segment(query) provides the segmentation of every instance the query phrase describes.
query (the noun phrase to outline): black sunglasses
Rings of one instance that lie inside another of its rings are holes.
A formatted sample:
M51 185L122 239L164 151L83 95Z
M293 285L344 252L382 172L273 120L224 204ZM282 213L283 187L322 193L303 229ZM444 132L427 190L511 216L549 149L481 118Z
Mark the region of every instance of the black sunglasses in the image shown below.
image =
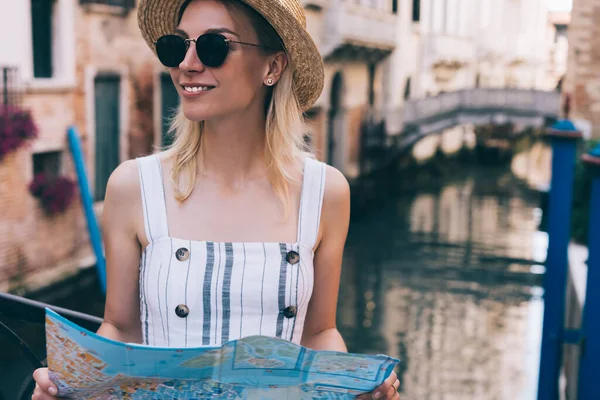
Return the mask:
M185 39L179 35L171 34L160 37L155 43L156 53L161 63L167 67L178 67L180 63L184 60L191 42L195 42L196 52L199 59L205 66L215 68L220 67L225 61L229 52L229 44L234 43L256 47L267 48L261 45L231 40L220 34L216 33L207 33L200 36L196 39Z

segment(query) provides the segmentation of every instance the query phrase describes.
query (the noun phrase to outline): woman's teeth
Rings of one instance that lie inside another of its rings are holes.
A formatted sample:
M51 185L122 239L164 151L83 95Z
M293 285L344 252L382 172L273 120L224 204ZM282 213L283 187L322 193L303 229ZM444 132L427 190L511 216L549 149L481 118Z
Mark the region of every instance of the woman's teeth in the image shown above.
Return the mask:
M208 86L200 87L195 87L185 86L183 87L186 92L190 92L193 93L201 91L207 91L213 88Z

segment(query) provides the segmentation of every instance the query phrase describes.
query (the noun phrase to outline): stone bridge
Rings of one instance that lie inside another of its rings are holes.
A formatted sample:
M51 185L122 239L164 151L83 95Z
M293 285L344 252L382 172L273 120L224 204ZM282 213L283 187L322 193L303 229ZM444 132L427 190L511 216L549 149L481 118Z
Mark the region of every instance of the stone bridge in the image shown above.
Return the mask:
M366 125L363 145L368 149L374 147L401 150L411 146L423 137L460 125L469 124L477 126L483 125L512 123L524 127L541 127L558 118L560 109L561 97L560 92L516 89L491 89L475 88L461 91L443 93L436 96L406 101L402 109L370 116L371 123Z

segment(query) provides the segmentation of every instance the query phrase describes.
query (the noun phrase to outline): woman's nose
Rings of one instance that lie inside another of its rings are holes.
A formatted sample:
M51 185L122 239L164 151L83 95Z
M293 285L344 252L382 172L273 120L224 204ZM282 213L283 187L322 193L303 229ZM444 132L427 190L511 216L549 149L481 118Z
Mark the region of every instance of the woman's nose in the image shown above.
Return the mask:
M205 67L202 63L198 57L196 49L196 42L192 40L189 41L189 46L186 53L184 60L180 63L179 68L187 72L201 71L205 69Z

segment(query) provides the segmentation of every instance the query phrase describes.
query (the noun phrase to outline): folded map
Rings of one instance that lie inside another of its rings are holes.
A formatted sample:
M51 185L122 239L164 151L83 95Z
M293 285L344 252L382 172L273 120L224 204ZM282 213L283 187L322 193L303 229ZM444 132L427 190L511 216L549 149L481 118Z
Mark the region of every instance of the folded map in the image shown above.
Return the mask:
M50 378L59 388L59 397L82 399L283 399L351 399L359 394L372 391L387 378L400 360L385 355L371 355L326 351L315 351L282 339L264 336L252 336L228 342L219 347L165 348L123 343L104 338L77 325L46 308L46 328L47 354Z

